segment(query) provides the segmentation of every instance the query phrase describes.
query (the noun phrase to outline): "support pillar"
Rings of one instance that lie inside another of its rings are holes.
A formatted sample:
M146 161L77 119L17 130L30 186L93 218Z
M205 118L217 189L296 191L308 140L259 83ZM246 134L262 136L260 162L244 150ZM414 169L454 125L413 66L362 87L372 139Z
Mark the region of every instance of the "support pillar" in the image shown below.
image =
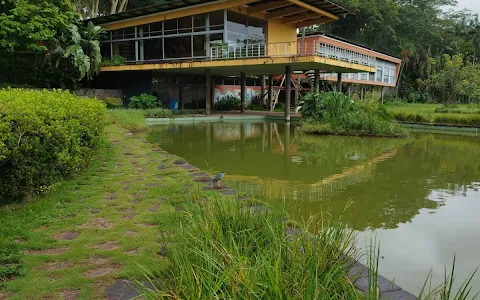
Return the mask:
M318 93L320 88L320 70L316 69L315 71L314 82L314 88L316 93Z
M240 81L241 89L241 113L244 113L245 111L245 102L246 84L246 79L245 72L241 72L241 83Z
M285 77L286 75L285 82L285 119L287 122L290 121L290 113L291 93L291 81L292 69L291 65L287 65L286 68Z
M139 57L140 61L143 61L145 59L144 56L144 41L146 41L142 39L140 40L139 41ZM140 27L138 28L139 32L139 36L142 37L144 36L143 27Z
M206 72L206 111L207 115L210 115L211 113L211 108L212 92L211 75L211 71L207 69Z
M338 73L337 83L338 85L338 90L341 94L342 92L342 73Z
M261 91L262 103L265 107L266 103L266 99L265 95L266 89L266 85L265 83L266 79L265 75L262 75L261 78Z
M268 103L270 111L272 111L273 101L273 75L269 75L268 78Z
M364 99L364 87L365 86L361 85L361 97L360 97L363 102Z

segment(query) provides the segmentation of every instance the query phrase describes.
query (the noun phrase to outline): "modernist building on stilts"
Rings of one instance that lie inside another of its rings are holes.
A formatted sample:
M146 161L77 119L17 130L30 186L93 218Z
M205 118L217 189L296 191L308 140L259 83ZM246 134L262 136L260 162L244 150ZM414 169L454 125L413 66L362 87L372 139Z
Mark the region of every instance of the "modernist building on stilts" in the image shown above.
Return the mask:
M130 97L144 92L157 95L161 100L178 99L180 109L202 109L211 114L214 103L223 96L230 94L238 95L244 104L260 93L271 106L276 102L281 89L285 105L285 118L289 121L292 104L292 89L302 88L300 81L309 81L312 88L318 89L321 81L333 81L342 89L342 82L384 87L396 87L402 63L399 59L329 35L318 33L300 36L297 28L334 21L350 13L344 8L326 0L218 0L214 1L188 0L174 0L166 3L97 18L90 20L108 30L105 38L101 43L102 56L121 63L102 67L99 75L92 83L94 87L123 89L125 101ZM275 87L274 80L282 81L283 88Z

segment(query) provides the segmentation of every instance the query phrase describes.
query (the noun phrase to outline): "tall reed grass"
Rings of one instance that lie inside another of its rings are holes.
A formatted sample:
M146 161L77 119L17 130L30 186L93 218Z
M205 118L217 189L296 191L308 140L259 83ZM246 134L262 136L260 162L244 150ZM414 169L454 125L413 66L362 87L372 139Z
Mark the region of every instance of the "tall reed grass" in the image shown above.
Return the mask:
M145 113L143 110L131 109L114 109L109 111L109 117L113 123L117 124L122 127L128 130L133 131L142 131L148 128L145 122Z

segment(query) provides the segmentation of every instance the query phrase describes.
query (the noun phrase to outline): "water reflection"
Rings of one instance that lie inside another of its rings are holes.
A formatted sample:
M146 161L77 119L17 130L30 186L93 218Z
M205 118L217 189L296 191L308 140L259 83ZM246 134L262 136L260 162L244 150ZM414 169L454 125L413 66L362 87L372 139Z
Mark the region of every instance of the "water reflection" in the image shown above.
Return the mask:
M274 203L282 200L296 201L294 208L314 213L326 208L334 215L340 215L349 201L353 200L348 221L355 230L370 228L396 228L398 224L408 222L423 208L434 209L442 205L444 201L432 200L429 196L432 190L445 189L454 191L480 179L479 140L475 138L421 134L412 139L368 138L300 135L295 124L285 123L215 122L217 123L176 124L155 126L149 135L151 141L159 142L164 149L187 159L190 163L213 173L220 171L227 171L226 182L241 191L263 197Z
M234 186L240 191L255 195L273 204L285 201L294 217L303 217L326 210L335 216L343 215L343 220L367 238L376 233L382 242L382 252L385 257L385 275L397 278L400 284L415 291L418 282L423 281L431 266L438 269L438 275L442 274L443 264L451 261L454 253L460 251L470 264L459 269L459 278L464 278L480 261L477 254L480 250L480 242L476 230L480 224L477 217L480 206L480 139L476 137L439 135L428 133L420 133L409 139L369 138L326 136L308 136L299 134L296 124L286 123L217 122L213 123L177 124L155 126L149 134L149 140L160 144L165 150L183 157L192 164L210 172L226 171L226 184ZM408 268L418 263L418 275L412 276ZM474 249L463 251L461 242ZM353 200L345 216L344 208Z

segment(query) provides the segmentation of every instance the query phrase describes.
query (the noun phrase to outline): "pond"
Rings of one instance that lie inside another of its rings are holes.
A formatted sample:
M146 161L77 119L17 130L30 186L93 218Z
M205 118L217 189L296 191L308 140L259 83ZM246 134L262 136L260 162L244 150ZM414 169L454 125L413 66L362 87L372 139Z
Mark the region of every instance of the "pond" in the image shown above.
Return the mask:
M455 253L457 258L456 269L457 280L463 281L480 263L480 138L476 137L419 133L408 139L374 138L302 135L295 124L268 122L206 122L202 123L177 123L153 126L148 138L152 142L159 143L163 149L186 159L189 163L213 174L219 171L226 172L224 183L234 187L240 192L255 195L274 205L285 203L294 219L299 219L327 212L341 219L358 232L358 243L363 249L373 236L379 241L381 250L380 273L411 292L418 293L432 267L435 282L442 280L445 264L450 269ZM480 290L480 273L474 279L475 292Z

